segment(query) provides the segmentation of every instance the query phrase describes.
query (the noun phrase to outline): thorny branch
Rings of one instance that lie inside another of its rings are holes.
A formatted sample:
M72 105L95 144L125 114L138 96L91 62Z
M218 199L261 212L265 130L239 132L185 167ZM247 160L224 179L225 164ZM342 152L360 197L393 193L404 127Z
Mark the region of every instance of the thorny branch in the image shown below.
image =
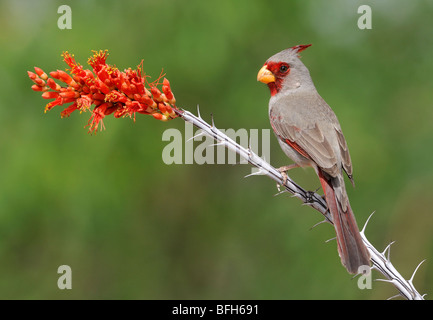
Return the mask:
M222 145L238 154L259 170L251 175L265 175L272 179L286 188L281 192L289 192L295 197L299 198L303 203L312 207L318 211L325 217L325 221L333 224L331 215L329 213L326 202L321 196L314 192L305 190L293 181L289 176L284 184L282 174L275 168L252 151L251 148L244 148L218 129L214 124L213 118L211 125L204 121L199 112L197 117L187 110L174 110L181 118L202 130L197 136L205 134L217 141L217 145ZM410 279L406 280L397 270L390 261L390 251L391 243L387 246L383 252L379 252L368 240L365 235L365 230L368 222L372 215L371 214L361 231L361 236L370 254L372 264L371 269L377 270L387 278L377 280L391 283L396 287L400 295L409 300L424 300L424 295L419 294L414 286L413 281L415 275L422 262L418 265Z

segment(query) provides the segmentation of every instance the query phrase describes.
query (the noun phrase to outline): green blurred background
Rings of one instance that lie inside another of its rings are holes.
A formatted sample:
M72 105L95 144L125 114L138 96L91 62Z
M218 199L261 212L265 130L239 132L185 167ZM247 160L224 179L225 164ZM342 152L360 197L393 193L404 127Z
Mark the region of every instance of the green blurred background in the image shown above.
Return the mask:
M0 298L10 299L384 299L397 292L389 283L373 282L373 289L360 291L340 263L335 242L323 242L334 236L333 228L325 224L309 231L311 226L321 220L320 214L287 195L275 196L275 183L266 177L242 178L251 171L249 165L165 165L160 155L167 143L160 139L167 128L184 129L184 122L179 119L164 123L139 115L136 120L107 118L103 121L108 129L92 136L85 129L89 115L74 114L68 119L60 119L60 107L44 115L43 109L47 101L31 90L26 71L38 66L47 71L67 68L59 55L68 49L84 66L92 50L109 49L109 62L120 68L135 67L143 58L145 72L156 77L164 67L179 105L194 112L198 103L206 120L212 112L219 128L270 129L267 112L269 93L265 85L256 82L256 73L267 58L282 49L298 44L314 44L302 54L319 91L338 116L351 150L356 188L348 188L352 206L361 226L372 211L377 211L367 229L367 237L380 250L394 239L391 256L396 267L407 279L421 259L428 259L413 281L421 293L432 293L433 221L431 202L433 195L433 110L432 105L433 1L250 1L29 1L1 0L0 5L0 253ZM308 190L320 187L313 171L299 169L291 172L292 178ZM373 12L373 30L358 30L358 6L369 3ZM72 9L72 30L59 30L57 7L68 3ZM59 290L57 268L64 263L72 268L72 290ZM271 162L276 166L289 164L275 139L271 136Z

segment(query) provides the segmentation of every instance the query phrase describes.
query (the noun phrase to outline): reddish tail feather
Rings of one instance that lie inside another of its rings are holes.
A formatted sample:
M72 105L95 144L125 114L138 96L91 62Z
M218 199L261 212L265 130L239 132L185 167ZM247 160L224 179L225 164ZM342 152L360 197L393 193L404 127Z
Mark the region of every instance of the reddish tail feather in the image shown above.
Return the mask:
M335 178L327 179L319 168L319 176L322 187L324 191L326 200L333 220L335 230L336 230L338 249L342 264L345 266L349 273L356 274L359 272L359 266L370 266L370 256L361 238L359 230L353 213L350 205L347 206L347 210L343 211L341 204L336 197L332 181Z

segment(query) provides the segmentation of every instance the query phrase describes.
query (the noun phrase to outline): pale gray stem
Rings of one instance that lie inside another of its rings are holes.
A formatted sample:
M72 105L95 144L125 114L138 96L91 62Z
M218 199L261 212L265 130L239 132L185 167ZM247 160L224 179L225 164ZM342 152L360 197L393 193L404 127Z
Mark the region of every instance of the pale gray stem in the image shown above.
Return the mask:
M318 194L314 192L305 190L288 177L285 183L282 175L277 169L261 158L249 148L245 148L229 137L215 126L212 118L212 125L205 122L198 111L198 117L186 110L174 110L180 117L200 129L207 135L214 139L218 145L222 145L238 154L252 165L258 168L258 172L250 175L265 175L277 182L279 185L283 185L288 192L300 199L303 203L312 207L321 213L329 223L333 224L331 216L327 208L326 201ZM424 295L419 294L413 284L413 280L414 276L422 262L418 265L410 279L406 280L396 269L392 264L389 258L384 255L389 252L391 243L383 252L379 252L367 239L365 235L365 229L369 220L368 219L360 233L364 243L369 251L371 258L372 265L371 269L377 270L384 275L387 279L377 279L377 280L391 283L396 287L400 295L409 300L424 300Z

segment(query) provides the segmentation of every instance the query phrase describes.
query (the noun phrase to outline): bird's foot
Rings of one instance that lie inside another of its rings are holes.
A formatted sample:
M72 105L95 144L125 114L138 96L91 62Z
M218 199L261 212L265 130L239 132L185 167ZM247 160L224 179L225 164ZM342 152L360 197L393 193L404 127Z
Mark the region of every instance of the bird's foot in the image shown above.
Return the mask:
M283 178L283 186L285 185L288 179L287 171L288 171L295 168L299 167L299 165L295 164L295 163L290 165L284 166L283 166L277 169L281 174ZM281 185L277 183L277 188L279 192L280 190Z

